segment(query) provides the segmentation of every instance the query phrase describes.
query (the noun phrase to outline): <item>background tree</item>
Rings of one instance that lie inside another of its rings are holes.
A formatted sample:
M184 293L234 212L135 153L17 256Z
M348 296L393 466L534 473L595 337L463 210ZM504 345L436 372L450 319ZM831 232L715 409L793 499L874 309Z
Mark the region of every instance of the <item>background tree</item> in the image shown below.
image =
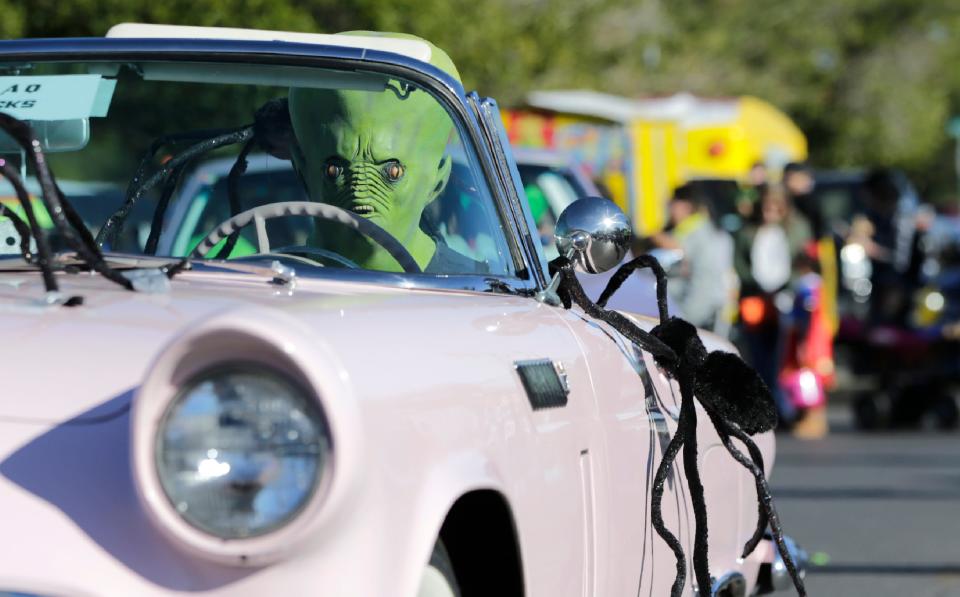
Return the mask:
M330 0L168 0L159 4L133 0L0 0L0 34L6 37L102 35L112 24L127 21L268 28L322 32L363 29L404 31L424 36L447 50L458 64L468 88L476 88L508 105L521 101L527 91L543 88L591 88L629 95L691 91L706 95L752 94L767 99L793 116L809 137L813 162L826 167L888 165L906 168L923 186L935 192L953 189L952 145L945 132L946 121L960 109L960 13L955 0L798 0L776 3L753 0L399 0L354 0L348 3Z

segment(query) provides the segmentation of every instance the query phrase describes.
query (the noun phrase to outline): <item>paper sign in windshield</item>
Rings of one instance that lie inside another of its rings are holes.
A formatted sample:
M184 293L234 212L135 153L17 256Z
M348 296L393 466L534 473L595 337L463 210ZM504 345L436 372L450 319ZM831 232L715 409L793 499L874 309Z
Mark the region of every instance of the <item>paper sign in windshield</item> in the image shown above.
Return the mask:
M37 121L56 120L67 120L106 116L116 84L116 80L106 79L99 75L54 75L50 76L0 76L0 111L20 119Z

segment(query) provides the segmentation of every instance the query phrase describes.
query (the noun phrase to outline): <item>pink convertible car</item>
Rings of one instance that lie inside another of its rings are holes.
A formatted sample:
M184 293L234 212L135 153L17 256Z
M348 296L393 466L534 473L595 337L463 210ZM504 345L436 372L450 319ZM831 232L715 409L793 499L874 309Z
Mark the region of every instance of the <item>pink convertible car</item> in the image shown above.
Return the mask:
M674 553L650 525L654 473L675 430L681 397L658 363L603 321L556 304L547 266L493 100L464 92L456 69L443 52L419 38L363 33L328 35L120 24L104 38L0 41L0 173L12 183L36 175L52 227L41 227L29 201L0 213L11 225L0 260L0 329L5 340L0 364L0 596L326 596L667 596L677 571ZM731 458L707 421L699 426L699 462L709 516L710 587L699 586L699 595L742 596L781 587L786 573L769 539L742 555L758 519L754 478ZM90 231L56 189L54 174L124 185L124 205ZM693 553L694 515L681 461L663 484L662 519L688 553ZM230 182L257 159L289 160L305 192L297 197L275 192L270 168L241 189ZM202 161L232 158L231 178L177 206L179 184ZM624 217L595 199L580 212L596 217L596 230L579 229L579 239L622 248ZM755 437L769 472L774 438L767 432ZM132 234L128 215L147 206L153 217ZM683 580L689 596L695 583L689 562ZM706 336L707 349L731 347ZM657 322L630 316L644 330Z

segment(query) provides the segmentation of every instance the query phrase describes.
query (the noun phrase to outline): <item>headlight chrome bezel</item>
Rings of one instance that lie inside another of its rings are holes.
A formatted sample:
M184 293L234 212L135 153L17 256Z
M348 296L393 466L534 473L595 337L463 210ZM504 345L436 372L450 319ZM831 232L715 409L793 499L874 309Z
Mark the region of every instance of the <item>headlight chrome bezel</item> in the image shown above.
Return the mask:
M237 566L258 566L276 561L297 550L306 542L322 540L320 529L330 525L351 506L363 468L362 429L360 414L349 375L331 348L319 341L312 329L301 321L278 311L260 308L235 310L209 319L177 337L163 349L149 368L143 382L136 392L131 413L131 461L134 487L146 515L160 532L177 545L196 556L219 563ZM310 397L325 416L332 448L315 490L297 515L284 525L265 534L235 539L222 539L194 527L177 512L161 486L155 459L155 449L158 430L171 403L188 381L208 370L232 363L252 363L285 376Z
M329 467L334 448L329 425L323 410L315 396L300 383L288 374L257 362L230 361L202 370L187 380L169 402L155 430L154 443L154 465L157 478L171 508L177 510L177 503L164 481L161 471L163 458L164 436L171 418L186 399L204 383L233 376L257 376L283 387L302 404L318 433L324 438L326 445L315 476L303 502L272 524L261 530L245 535L229 536L215 532L209 524L206 529L203 524L182 513L180 517L195 528L220 540L231 541L254 538L272 533L289 524L303 512L329 475Z

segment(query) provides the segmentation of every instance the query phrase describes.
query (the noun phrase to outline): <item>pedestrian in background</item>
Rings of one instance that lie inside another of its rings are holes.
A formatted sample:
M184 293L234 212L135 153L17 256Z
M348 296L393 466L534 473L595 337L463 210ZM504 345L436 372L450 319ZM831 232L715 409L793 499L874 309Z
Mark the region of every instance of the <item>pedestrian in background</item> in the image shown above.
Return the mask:
M795 410L779 388L779 375L783 362L785 322L784 315L792 310L793 304L788 288L794 276L793 265L812 237L809 223L792 208L784 186L779 185L767 185L761 188L759 204L752 220L740 229L735 240L734 263L740 282L740 338L748 361L753 365L774 394L782 423L787 427L793 422Z
M819 273L816 243L810 241L794 262L794 274L791 286L793 297L793 307L787 319L786 344L783 366L780 373L780 384L786 399L798 412L793 428L793 434L804 439L819 439L828 433L826 410L827 388L832 386L835 373L833 353L833 332L825 309L823 281Z
M670 270L669 294L684 318L698 327L713 331L725 337L729 334L729 321L726 316L736 278L733 268L733 241L729 234L716 227L709 214L704 197L693 185L684 185L675 189L668 207L670 220L668 231L655 237L655 242L659 247L682 250L682 260Z
M816 184L813 171L807 164L794 162L786 165L783 172L783 184L790 200L796 209L808 222L816 245L812 256L817 262L817 271L821 278L822 294L822 307L830 329L835 336L839 326L839 318L837 310L837 300L839 279L837 245L842 240L831 227L818 197L815 193Z
M824 232L821 212L816 203L817 199L813 192L815 188L815 179L811 168L806 163L792 162L785 165L782 176L782 184L788 200L798 217L806 219L814 238L819 238Z
M768 170L764 162L758 161L751 166L746 179L740 186L736 200L736 208L738 213L744 221L750 220L753 216L754 211L759 200L760 190L768 184Z

